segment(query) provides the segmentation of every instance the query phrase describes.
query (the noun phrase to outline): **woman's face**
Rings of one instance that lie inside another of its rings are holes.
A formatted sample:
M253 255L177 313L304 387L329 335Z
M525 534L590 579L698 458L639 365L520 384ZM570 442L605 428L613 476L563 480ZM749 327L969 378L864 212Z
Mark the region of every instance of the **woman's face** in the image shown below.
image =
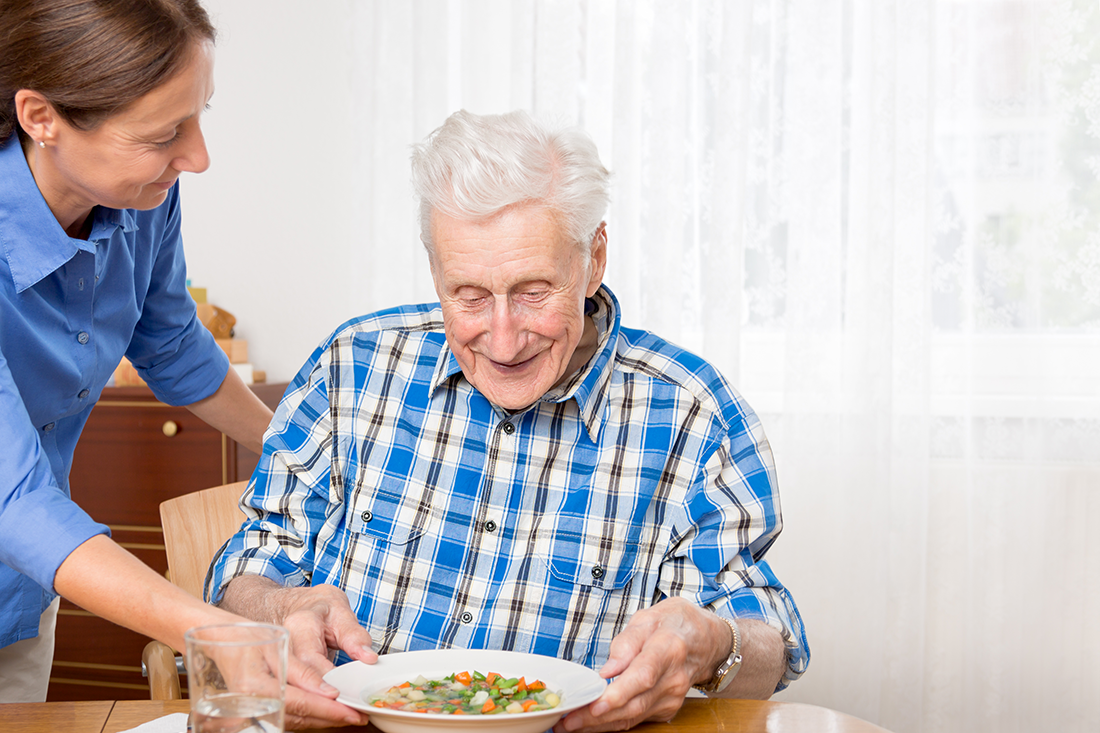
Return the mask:
M105 121L92 131L81 131L61 121L50 152L50 167L53 174L38 182L48 200L72 211L87 210L97 205L113 208L151 209L162 203L181 172L203 172L209 165L209 157L200 127L200 117L213 93L213 48L211 43L196 45L188 65L163 84Z

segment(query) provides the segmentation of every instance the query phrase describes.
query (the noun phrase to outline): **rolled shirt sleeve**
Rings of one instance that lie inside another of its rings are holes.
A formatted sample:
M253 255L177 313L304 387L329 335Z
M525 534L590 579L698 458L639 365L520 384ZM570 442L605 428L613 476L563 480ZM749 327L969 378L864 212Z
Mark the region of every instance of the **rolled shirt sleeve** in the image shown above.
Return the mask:
M94 521L68 497L55 481L50 463L13 380L4 355L0 352L0 411L5 416L0 422L0 445L4 446L5 468L0 477L0 559L9 570L25 574L45 589L52 590L56 570L74 549L95 535L107 533L108 527ZM0 603L14 601L11 597Z
M318 537L329 517L341 517L342 494L330 486L330 466L331 448L328 397L323 370L316 362L320 349L296 377L277 409L266 436L262 455L240 504L247 518L238 533L228 540L214 557L207 579L205 597L212 603L220 601L229 582L238 575L256 575L266 577L284 586L308 586L311 580Z
M755 415L750 412L721 442L703 469L688 503L687 528L662 570L662 583L677 587L677 594L687 597L727 618L762 620L780 633L787 651L786 671L776 691L782 690L804 673L809 663L809 648L801 616L791 596L763 557L781 530L782 522L770 450Z
M228 357L198 318L195 304L186 286L186 267L180 232L181 219L177 185L166 209L162 239L164 243L158 250L155 259L140 272L141 282L146 288L140 315L126 351L127 357L159 400L172 405L185 405L194 403L212 395L224 380L230 367Z

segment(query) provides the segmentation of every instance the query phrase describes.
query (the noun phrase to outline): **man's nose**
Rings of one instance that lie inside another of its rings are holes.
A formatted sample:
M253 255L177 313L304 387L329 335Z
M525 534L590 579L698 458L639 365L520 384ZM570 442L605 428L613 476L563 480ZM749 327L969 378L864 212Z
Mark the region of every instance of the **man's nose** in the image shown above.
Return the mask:
M489 338L492 357L495 361L506 363L513 361L521 352L524 344L523 336L524 332L523 319L507 297L495 298L490 318L489 329Z

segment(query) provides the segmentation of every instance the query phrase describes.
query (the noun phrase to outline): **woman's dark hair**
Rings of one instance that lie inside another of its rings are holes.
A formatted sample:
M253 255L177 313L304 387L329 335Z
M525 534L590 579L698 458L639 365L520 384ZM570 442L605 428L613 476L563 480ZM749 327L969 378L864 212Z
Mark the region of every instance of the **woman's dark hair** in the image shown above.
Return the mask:
M83 131L92 129L171 78L189 62L195 43L214 40L216 32L199 0L0 0L0 143L4 143L18 126L14 96L19 89L31 89L44 95L66 122Z

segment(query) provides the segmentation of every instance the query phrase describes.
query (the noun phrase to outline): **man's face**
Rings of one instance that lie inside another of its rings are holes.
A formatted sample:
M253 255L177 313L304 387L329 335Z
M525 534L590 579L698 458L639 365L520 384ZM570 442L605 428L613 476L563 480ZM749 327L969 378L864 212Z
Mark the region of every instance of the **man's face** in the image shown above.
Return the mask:
M491 402L507 410L518 410L531 405L587 361L595 350L595 330L584 314L584 300L595 293L601 282L606 257L605 238L601 227L587 259L578 245L566 238L552 212L533 207L518 207L486 220L472 222L450 218L437 212L432 214L431 229L434 244L431 258L434 283L443 309L446 337L467 379Z

